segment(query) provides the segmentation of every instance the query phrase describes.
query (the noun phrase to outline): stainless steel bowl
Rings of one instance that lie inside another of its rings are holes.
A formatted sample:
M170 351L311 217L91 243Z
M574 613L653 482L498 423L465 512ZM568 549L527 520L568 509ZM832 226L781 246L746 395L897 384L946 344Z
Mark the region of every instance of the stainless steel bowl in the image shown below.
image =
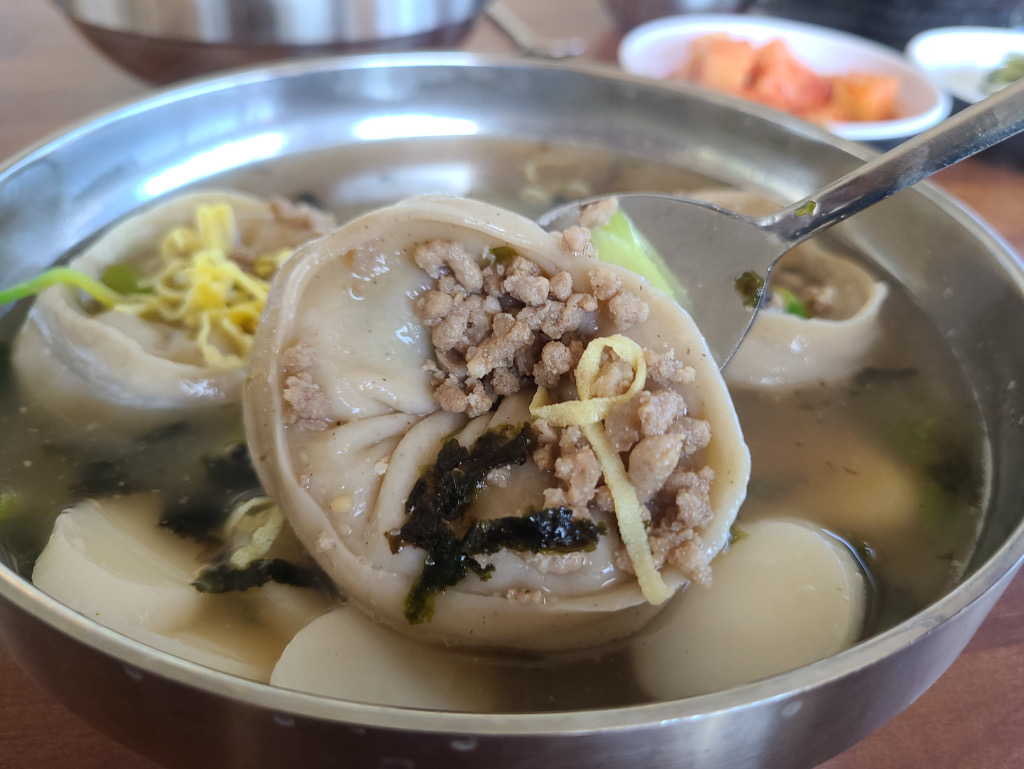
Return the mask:
M953 662L1011 579L1024 555L1024 488L1019 471L1024 444L1020 422L1024 365L1013 330L1024 322L1024 269L1002 242L943 193L928 185L900 194L839 226L837 235L872 258L911 294L953 349L972 387L988 430L990 486L984 500L985 526L967 574L957 587L917 615L841 654L786 674L723 692L672 702L575 712L504 715L427 712L331 700L241 680L168 656L111 632L45 596L11 568L0 567L0 642L68 707L120 741L170 767L419 767L744 767L810 767L847 748L910 704ZM870 152L804 124L737 101L591 69L451 54L411 54L295 62L241 72L162 92L78 126L0 167L0 258L5 282L25 278L136 206L187 185L215 181L294 194L317 182L336 208L369 206L427 189L502 198L516 185L489 172L483 148L512 140L586 147L619 159L626 170L643 161L796 200L850 169ZM387 164L360 163L359 157L383 148ZM597 188L627 184L620 176L594 180ZM337 151L338 163L307 162ZM445 136L446 155L432 141Z
M54 0L92 45L124 68L148 80L161 83L261 61L328 54L454 46L468 30L488 0L244 0L67 0Z

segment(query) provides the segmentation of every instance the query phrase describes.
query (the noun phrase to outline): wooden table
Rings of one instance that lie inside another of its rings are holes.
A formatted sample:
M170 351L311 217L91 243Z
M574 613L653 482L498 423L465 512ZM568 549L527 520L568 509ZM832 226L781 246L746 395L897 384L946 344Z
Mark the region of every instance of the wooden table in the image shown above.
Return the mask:
M899 717L853 748L823 765L823 769L917 769L1009 769L1024 766L1024 575L1012 584L963 654L936 684ZM84 42L53 7L42 0L3 0L0 12L0 157L5 157L90 114L144 93L148 86L114 67ZM0 648L0 769L156 769L153 764L108 739L74 716L35 683ZM976 158L938 175L938 182L984 219L1019 251L1024 254L1024 171ZM513 0L513 5L552 34L583 34L590 43L588 56L612 59L617 38L595 0ZM510 52L510 43L488 20L481 21L463 44L469 50Z

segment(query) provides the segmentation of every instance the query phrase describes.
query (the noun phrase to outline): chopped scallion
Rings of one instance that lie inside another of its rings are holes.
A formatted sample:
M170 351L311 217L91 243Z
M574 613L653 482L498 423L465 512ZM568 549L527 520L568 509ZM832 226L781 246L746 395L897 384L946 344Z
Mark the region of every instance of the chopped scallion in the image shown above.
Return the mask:
M794 315L806 319L811 318L812 314L806 302L802 299L794 292L784 288L772 288L772 293L780 299L782 308L785 313Z
M102 282L78 270L67 267L54 267L33 278L10 287L0 293L0 304L5 304L35 295L54 285L70 285L85 291L105 307L110 308L123 301L123 296Z
M102 283L114 290L122 294L152 293L152 289L143 285L144 276L138 268L127 264L112 264L103 272Z

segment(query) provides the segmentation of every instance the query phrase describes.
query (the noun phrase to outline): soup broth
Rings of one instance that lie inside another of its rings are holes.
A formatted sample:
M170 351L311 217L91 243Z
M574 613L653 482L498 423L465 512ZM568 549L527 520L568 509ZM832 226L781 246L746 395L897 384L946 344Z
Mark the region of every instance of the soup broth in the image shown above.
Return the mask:
M781 515L809 520L841 538L857 553L873 587L865 636L880 632L907 618L948 591L961 575L978 533L986 481L986 443L974 402L952 355L900 287L893 285L882 316L883 339L861 371L843 383L803 386L791 392L735 389L732 394L752 456L752 477L736 528L759 518ZM711 180L688 171L588 149L523 142L461 139L387 143L253 166L212 181L252 192L311 198L343 220L358 212L421 192L443 192L481 198L533 216L564 199L623 190L679 191L708 185ZM204 457L221 454L244 439L238 415L171 426L134 445L102 441L102 425L75 433L48 423L17 399L5 356L0 392L0 491L0 556L27 579L58 513L78 498L153 491L169 503L203 494ZM633 704L651 699L632 677L628 641L613 648L544 656L447 649L459 674L485 681L497 711L566 710ZM258 641L247 653L268 670L288 641L249 612L244 595L224 596L222 614L203 621L229 627L242 623ZM13 336L22 313L12 311L4 320L4 339ZM324 601L341 601L326 590Z

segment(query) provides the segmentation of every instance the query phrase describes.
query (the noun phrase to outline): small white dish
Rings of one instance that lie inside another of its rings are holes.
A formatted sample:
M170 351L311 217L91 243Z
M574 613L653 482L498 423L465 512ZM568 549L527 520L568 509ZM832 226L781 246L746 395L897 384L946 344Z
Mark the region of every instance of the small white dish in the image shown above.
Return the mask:
M1002 66L1008 54L1024 54L1024 31L1005 28L960 26L938 28L922 32L913 37L906 46L906 54L910 60L931 76L936 84L960 100L969 104L977 102L989 94L983 87L987 74Z
M690 43L701 36L718 32L759 44L781 37L804 64L819 75L841 75L856 71L896 77L900 83L897 105L898 117L886 120L834 122L828 125L829 130L843 138L860 141L887 141L909 137L939 122L950 114L952 101L948 94L937 87L928 76L896 51L884 45L844 32L802 22L745 14L702 15L696 14L663 18L637 27L623 38L618 51L619 66L629 73L661 79L668 77L684 63Z

